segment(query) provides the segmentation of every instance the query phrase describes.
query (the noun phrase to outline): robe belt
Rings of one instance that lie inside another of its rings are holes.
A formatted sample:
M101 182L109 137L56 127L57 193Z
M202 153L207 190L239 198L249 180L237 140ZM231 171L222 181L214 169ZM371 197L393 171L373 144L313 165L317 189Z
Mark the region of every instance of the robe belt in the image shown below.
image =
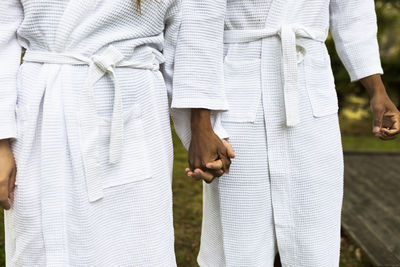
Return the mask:
M109 145L109 163L114 164L119 162L122 154L124 134L124 128L123 111L121 91L115 71L116 68L126 68L150 70L155 71L159 70L159 62L154 55L152 60L148 62L144 62L126 61L120 51L112 46L110 46L100 54L87 57L80 55L58 53L38 51L27 51L24 57L24 62L31 62L48 64L69 65L89 65L88 75L84 86L80 96L79 112L80 116L80 132L82 155L85 173L89 202L97 201L103 197L103 188L99 173L97 144L99 135L98 122L98 118L94 98L94 86L101 78L107 74L111 75L114 85L114 95L113 112L111 120L110 138Z
M282 50L282 68L284 88L284 95L286 124L289 128L296 125L300 122L299 115L299 102L298 81L298 64L303 61L306 51L304 47L301 47L296 44L297 38L305 38L324 43L327 37L327 32L310 30L301 25L290 24L288 25L283 25L278 29L243 30L226 30L224 34L224 43L229 44L254 42L259 40L263 40L267 38L279 36L280 38ZM266 52L263 48L261 56L263 61Z

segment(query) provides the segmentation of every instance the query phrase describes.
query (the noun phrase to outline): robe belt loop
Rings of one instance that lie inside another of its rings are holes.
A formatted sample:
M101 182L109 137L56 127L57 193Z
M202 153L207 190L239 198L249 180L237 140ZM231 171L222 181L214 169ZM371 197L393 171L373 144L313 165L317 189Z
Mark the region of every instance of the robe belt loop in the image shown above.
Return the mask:
M94 85L105 75L110 75L114 84L114 95L113 112L111 120L110 138L109 145L109 163L114 164L119 163L122 155L124 132L124 127L122 98L121 91L116 74L115 69L122 67L126 68L150 70L155 71L159 71L159 64L163 63L153 55L152 60L148 62L125 61L122 53L111 45L102 52L101 54L88 57L80 55L27 50L23 59L26 62L30 62L46 64L73 65L85 65L89 66L88 74L85 85L81 92L79 113L80 115L80 127L81 149L85 173L85 176L89 202L93 202L103 198L103 186L100 177L100 171L98 159L99 152L97 147L99 135L98 118L94 100Z
M303 46L298 52L297 45L297 38L305 38L324 43L326 39L328 31L316 31L310 30L304 26L295 24L284 24L278 29L271 29L241 30L226 30L224 34L224 43L229 44L254 42L257 41L272 37L280 37L282 53L282 61L283 87L285 107L286 126L291 127L295 126L300 122L299 115L299 103L298 80L298 64L303 61L306 51ZM262 61L266 56L262 53ZM261 71L262 75L265 71Z

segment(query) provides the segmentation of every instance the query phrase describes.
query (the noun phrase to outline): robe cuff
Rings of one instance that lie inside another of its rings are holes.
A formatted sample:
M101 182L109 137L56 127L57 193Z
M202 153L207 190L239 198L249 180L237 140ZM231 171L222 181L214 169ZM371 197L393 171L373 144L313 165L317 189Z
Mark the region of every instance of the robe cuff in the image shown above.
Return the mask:
M190 145L191 137L191 109L172 109L171 113L175 128L175 131L185 148L188 150ZM230 137L224 128L223 128L221 120L221 112L217 111L212 111L210 115L210 120L213 127L213 131L219 138L223 139L227 139Z
M212 112L210 117L213 128L214 133L221 139L229 139L229 135L225 129L222 124L221 118L221 114L222 115L220 111L214 111Z
M7 123L1 123L0 130L0 140L7 139L16 139L17 137L17 130L16 123L14 122L11 122Z
M224 111L228 110L228 104L226 100L214 99L201 99L193 97L194 98L173 98L171 106L172 109L185 109L200 108L212 110Z
M352 82L354 82L366 77L377 74L381 74L382 75L384 73L382 68L380 64L376 64L376 65L367 66L363 68L353 69L350 71L349 72L350 77Z

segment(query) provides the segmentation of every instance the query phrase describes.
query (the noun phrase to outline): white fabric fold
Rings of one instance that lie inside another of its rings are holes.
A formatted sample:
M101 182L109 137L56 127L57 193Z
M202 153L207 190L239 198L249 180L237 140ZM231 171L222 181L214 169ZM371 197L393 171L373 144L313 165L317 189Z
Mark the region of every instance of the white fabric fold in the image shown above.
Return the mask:
M296 126L300 121L299 117L298 82L298 63L302 62L306 51L304 47L298 50L297 39L300 38L305 38L321 42L325 42L327 35L327 31L318 31L311 30L302 25L292 24L284 24L278 29L243 30L226 30L224 34L224 43L228 44L252 42L273 37L280 37L282 49L282 69L284 85L284 95L286 123L288 127ZM262 61L266 55L262 53Z
M34 51L28 50L24 57L24 62L33 62L47 64L54 64L61 65L65 64L72 65L88 65L89 67L86 83L81 92L79 116L80 122L80 131L82 150L82 155L85 172L88 195L90 203L96 201L103 197L103 188L101 180L99 176L97 144L99 134L98 123L98 118L93 94L94 92L93 87L103 76L108 74L112 77L114 84L114 95L113 112L111 120L110 138L109 145L109 163L113 164L117 164L120 160L122 152L124 137L124 127L122 97L120 88L116 74L115 69L120 67L158 71L160 62L154 56L152 61L143 63L144 62L125 61L122 53L113 46L109 46L101 54L88 57L80 55L47 52L43 51Z

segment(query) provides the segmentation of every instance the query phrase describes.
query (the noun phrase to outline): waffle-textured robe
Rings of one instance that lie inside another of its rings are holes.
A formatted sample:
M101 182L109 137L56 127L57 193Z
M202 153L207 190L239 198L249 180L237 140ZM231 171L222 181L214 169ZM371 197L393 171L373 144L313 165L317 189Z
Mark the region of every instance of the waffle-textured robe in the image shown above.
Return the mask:
M217 38L209 43L210 34L197 33L199 40L204 36L206 44L197 43L189 36L192 31L185 30L180 43L193 42L193 46L183 45L175 48L181 23L180 0L143 1L141 12L137 11L134 0L4 0L0 6L0 139L11 138L18 170L13 208L5 213L7 266L175 266L171 192L172 151L167 90L171 96L175 62L177 89L171 97L175 108L205 107L218 110L226 109L226 102L210 104L210 100L197 104L184 94L189 77L187 69L197 69L197 79L202 81L201 75L209 77L211 82L203 81L202 86L212 91L214 67L222 70L222 63L213 65L214 51L213 41L222 52L222 35L216 32ZM205 1L203 6L193 0L185 0L188 4L184 17L196 17L198 8L205 10L214 7ZM183 127L190 127L188 109L181 109L185 120L177 126L180 132L188 132ZM23 63L20 67L21 49L26 49ZM158 69L163 62L164 77ZM190 22L181 28L195 27ZM204 59L210 65L200 64Z
M342 151L337 113L338 103L328 52L324 43L330 29L334 39L337 50L353 81L377 73L382 73L376 36L377 26L373 0L266 0L244 1L228 0L224 39L225 45L224 61L225 81L225 90L230 109L222 115L222 123L236 152L236 158L232 161L231 172L209 185L204 185L204 213L201 246L198 261L201 267L228 266L271 267L278 249L284 267L331 267L339 265L340 227L343 178Z

